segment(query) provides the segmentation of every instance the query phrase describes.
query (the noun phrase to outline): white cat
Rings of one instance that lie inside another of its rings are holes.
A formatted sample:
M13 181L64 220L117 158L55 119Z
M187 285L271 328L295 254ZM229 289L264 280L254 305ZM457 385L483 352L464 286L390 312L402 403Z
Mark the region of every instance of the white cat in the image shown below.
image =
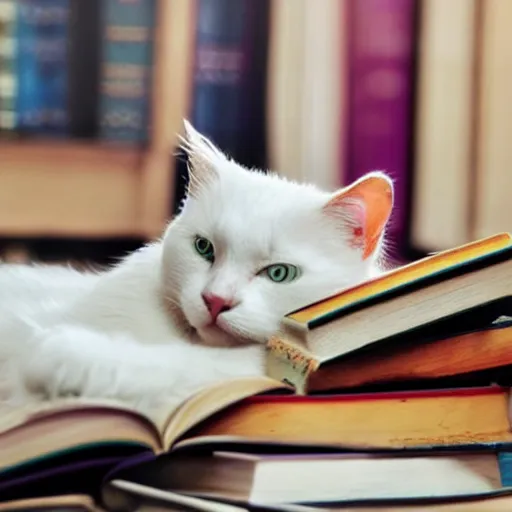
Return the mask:
M189 156L190 178L189 193L180 213L169 225L162 239L128 256L118 265L102 273L82 273L68 268L14 265L0 265L0 374L8 398L39 400L68 395L122 400L143 409L164 401L176 404L200 388L223 379L264 374L264 341L276 330L283 314L377 273L385 226L392 207L392 183L383 173L371 173L348 188L329 194L310 185L295 184L273 175L244 169L223 154L187 123L185 148Z

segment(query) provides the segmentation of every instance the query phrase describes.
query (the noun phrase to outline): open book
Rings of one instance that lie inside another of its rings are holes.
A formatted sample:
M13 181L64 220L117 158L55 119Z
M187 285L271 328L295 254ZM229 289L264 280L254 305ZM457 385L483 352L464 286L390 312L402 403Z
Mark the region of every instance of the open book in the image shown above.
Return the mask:
M248 397L271 392L290 393L289 387L275 380L262 377L258 378L237 379L206 388L189 399L176 408L159 410L150 418L113 401L87 401L79 399L64 399L59 401L16 407L3 406L0 410L0 501L56 494L65 489L67 493L98 495L104 475L120 464L147 459L179 447L181 439L195 427L218 412ZM197 436L197 445L201 446L206 440Z

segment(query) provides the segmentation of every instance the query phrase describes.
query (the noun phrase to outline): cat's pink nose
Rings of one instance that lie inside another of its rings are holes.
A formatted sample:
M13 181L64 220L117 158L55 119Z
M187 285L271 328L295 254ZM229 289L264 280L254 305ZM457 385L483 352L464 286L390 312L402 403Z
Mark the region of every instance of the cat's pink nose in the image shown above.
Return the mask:
M231 299L218 296L218 295L207 293L203 293L202 296L204 302L209 312L213 322L215 322L218 316L222 313L231 309L234 305Z

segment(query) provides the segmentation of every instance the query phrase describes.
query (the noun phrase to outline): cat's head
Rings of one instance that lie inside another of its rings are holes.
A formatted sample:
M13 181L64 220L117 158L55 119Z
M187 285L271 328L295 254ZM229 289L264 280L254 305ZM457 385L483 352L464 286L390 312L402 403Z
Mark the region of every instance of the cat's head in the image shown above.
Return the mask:
M197 333L200 342L210 345L231 345L254 341L262 343L278 328L280 320L286 313L369 277L374 271L381 252L384 229L390 215L393 201L392 181L381 172L370 173L350 186L332 193L321 191L313 186L290 182L275 175L245 169L224 155L187 123L187 138L184 146L189 156L190 177L188 195L181 212L169 226L164 238L163 270L166 296L179 307L184 318Z

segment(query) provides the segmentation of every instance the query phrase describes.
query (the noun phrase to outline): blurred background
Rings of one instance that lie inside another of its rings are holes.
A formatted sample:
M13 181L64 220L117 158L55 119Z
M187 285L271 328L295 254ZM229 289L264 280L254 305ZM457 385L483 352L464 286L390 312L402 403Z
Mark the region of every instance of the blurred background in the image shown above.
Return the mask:
M512 231L512 210L508 197L512 181L512 0L0 0L0 256L9 261L39 260L48 262L109 263L159 234L184 197L187 178L185 159L177 147L184 117L239 162L250 168L269 168L291 179L312 182L330 190L350 183L372 169L386 170L396 183L396 204L388 235L390 256L399 263L502 231Z

